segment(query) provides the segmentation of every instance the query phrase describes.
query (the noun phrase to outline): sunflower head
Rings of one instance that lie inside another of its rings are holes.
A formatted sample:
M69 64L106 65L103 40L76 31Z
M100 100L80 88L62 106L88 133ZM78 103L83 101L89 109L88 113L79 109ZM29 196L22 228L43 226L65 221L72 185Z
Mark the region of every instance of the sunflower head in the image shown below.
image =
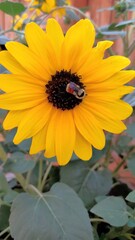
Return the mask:
M132 114L132 107L121 99L123 96L133 91L133 87L125 85L135 76L135 71L129 70L122 70L130 64L130 60L122 56L112 56L104 59L104 51L114 43L110 41L101 41L94 48L95 32L93 24L87 19L79 21L69 29L65 35L64 35L60 26L57 21L53 19L48 19L45 32L35 23L28 23L25 29L25 37L27 42L27 46L17 42L7 42L5 51L0 52L0 63L10 71L10 74L1 74L0 88L5 92L0 95L0 107L9 111L3 123L4 128L7 130L17 127L17 132L14 138L14 143L18 144L25 139L32 138L30 153L35 154L43 150L46 158L56 156L59 164L64 165L68 163L72 156L73 152L82 160L89 160L92 155L92 146L97 149L102 149L105 145L105 137L104 130L113 133L120 133L127 128L122 121Z

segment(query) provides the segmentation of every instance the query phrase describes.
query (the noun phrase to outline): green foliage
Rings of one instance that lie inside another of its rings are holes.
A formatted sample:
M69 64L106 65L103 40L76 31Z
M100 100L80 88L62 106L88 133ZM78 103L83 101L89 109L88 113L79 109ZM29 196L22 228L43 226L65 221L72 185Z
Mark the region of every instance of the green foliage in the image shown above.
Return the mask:
M117 24L116 27L123 27L133 24L135 21L135 19L133 19L129 20L123 21Z
M16 152L12 154L10 158L8 158L6 162L4 167L5 171L9 172L18 173L24 173L34 168L35 164L35 162L32 158L32 156L30 159L30 155L28 159L26 159L27 157L24 153L18 152Z
M91 210L91 212L101 217L107 222L111 225L116 227L120 227L125 225L128 221L128 216L127 207L125 202L122 198L118 197L110 196L97 203Z
M134 122L130 124L129 123L127 130L127 132L129 135L130 136L133 138L135 138L135 123Z
M0 143L0 160L5 161L7 160L7 155L2 145Z
M37 192L37 195L31 195L27 193L23 193L18 196L13 203L11 210L10 223L11 233L12 237L16 240L28 240L32 239L35 240L39 239L40 240L44 239L44 235L48 239L52 240L57 239L65 240L68 239L76 240L77 239L84 239L86 240L93 239L92 234L92 229L89 222L88 214L81 201L75 192L70 188L64 184L60 183L56 183L48 193L42 194ZM18 218L18 215L22 217Z
M0 171L0 197L4 196L9 190L9 186L5 177L3 173Z
M10 207L5 205L0 205L0 230L3 230L8 227L9 223L10 209Z
M5 1L2 1L0 4L0 10L8 14L9 15L14 16L18 14L19 14L25 10L25 8L23 4L11 1L7 1L9 0Z
M135 177L135 153L133 153L128 159L127 164L128 168L133 174Z
M131 192L130 192L126 198L126 200L131 202L135 203L135 190Z
M61 168L60 174L61 178L61 182L63 182L67 184L75 190L83 201L86 207L89 208L94 201L97 195L104 195L108 193L111 188L112 184L112 178L111 173L107 170L95 171L90 168L90 163L88 162L84 162L77 160L79 161L72 162L70 163L66 166Z
M123 135L114 135L105 133L107 141L105 148L100 151L93 149L93 155L90 161L84 162L79 160L74 153L69 164L63 167L59 167L56 163L56 158L47 159L41 153L31 156L29 154L31 139L27 139L18 145L13 144L13 140L16 130L4 131L2 125L0 127L0 133L3 137L0 144L0 239L5 240L10 238L10 234L14 240L71 240L133 240L135 236L135 190L133 190L135 185L135 148L134 144L135 134L135 123L127 124L127 129ZM113 40L120 39L123 55L129 57L134 52L135 46L135 41L130 43L130 35L134 28L135 20L131 18L131 14L135 9L135 4L134 0L120 0L115 2L113 6L105 8L98 9L98 12L113 11L116 18L114 22L111 22L107 25L98 27L92 19L96 29L96 39L107 40ZM47 13L43 13L34 18L37 8L40 9L43 0L39 0L39 4L35 5L31 8L32 0L28 8L18 2L4 0L0 2L0 10L12 17L11 25L8 29L0 31L0 51L5 49L5 43L11 40L4 35L8 33L14 33L13 38L20 42L26 43L24 36L24 28L27 23L33 21L44 26L48 17ZM89 11L89 6L78 8L68 6L65 10L64 24L71 24L80 19L87 17L84 12ZM22 16L25 12L28 16L19 29L15 30L14 27L16 23L16 14ZM123 99L133 106L135 106L135 91ZM66 0L56 0L56 7L60 7L68 3ZM107 49L107 55L118 55L114 48ZM1 64L0 66L0 74L9 73ZM0 110L0 122L4 117L6 111ZM135 68L133 63L130 68ZM29 17L32 13L33 18ZM129 143L133 140L133 144ZM53 14L53 9L50 13Z

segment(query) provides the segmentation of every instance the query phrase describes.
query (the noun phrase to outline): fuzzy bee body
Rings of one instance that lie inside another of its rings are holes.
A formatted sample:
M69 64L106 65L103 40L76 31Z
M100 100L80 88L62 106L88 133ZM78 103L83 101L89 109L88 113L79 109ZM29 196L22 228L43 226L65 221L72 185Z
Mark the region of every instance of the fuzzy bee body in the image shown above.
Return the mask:
M86 95L86 94L85 90L78 85L73 82L71 82L67 84L66 89L67 92L73 95L77 98L79 99L83 99Z

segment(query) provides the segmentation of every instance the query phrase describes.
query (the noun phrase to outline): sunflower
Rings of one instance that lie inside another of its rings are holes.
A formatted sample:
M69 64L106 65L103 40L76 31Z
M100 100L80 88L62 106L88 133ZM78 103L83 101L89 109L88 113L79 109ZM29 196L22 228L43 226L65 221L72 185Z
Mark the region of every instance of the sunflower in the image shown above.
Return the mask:
M134 88L130 86L124 86L124 84L130 81L135 75L135 71L131 70L121 70L131 63L128 59L122 56L111 56L104 59L104 51L114 43L110 41L101 41L94 48L95 31L92 23L87 19L79 21L68 30L65 37L57 21L53 19L48 19L45 32L34 22L27 24L25 31L25 36L28 46L26 46L18 42L8 42L6 45L7 50L0 52L0 63L9 70L12 74L1 74L0 79L0 87L4 92L0 97L0 107L9 111L3 123L4 129L8 130L17 127L17 131L13 141L18 144L25 139L32 138L30 150L30 154L35 154L40 151L44 150L45 157L50 158L56 156L59 164L64 165L68 163L73 153L74 152L81 160L89 160L92 155L92 146L97 149L103 149L105 145L105 137L104 130L114 133L120 133L127 128L121 120L126 119L132 112L132 107L121 99L123 95L132 92Z

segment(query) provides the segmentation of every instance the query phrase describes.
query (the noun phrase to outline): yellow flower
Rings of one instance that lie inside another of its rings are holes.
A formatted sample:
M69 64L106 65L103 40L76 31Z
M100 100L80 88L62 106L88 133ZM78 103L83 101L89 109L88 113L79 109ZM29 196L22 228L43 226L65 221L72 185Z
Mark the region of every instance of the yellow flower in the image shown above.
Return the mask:
M39 0L41 1L37 0L34 0L32 6L30 7L37 6L42 11L46 13L50 13L53 9L59 6L66 5L70 5L70 1L68 0L62 2L65 4L59 5L56 0L41 0L43 1ZM60 9L51 14L55 17L57 15L63 16L67 14L66 13L65 9ZM30 2L30 0L25 0L26 2ZM32 8L33 11L36 8Z
M21 30L23 26L25 20L28 19L28 14L27 13L23 13L22 16L16 15L15 17L15 21L14 30Z
M47 0L43 2L41 8L42 11L48 13L52 11L50 10L52 10L58 6L57 3L57 1L55 0ZM60 10L54 11L53 16L55 17L57 15L63 16L67 14L66 13L65 9L58 9ZM67 0L65 4L67 5L70 5L70 2L68 1Z
M104 60L104 51L112 45L112 41L102 41L98 43L96 47L93 47L95 36L95 31L93 25L88 19L79 21L68 30L65 36L56 20L50 18L47 23L45 33L36 23L28 23L25 29L25 35L28 47L18 42L8 42L6 45L7 51L0 52L0 63L9 70L12 74L1 74L0 79L0 88L5 92L0 97L0 107L9 111L4 121L3 126L7 130L17 127L17 132L14 138L14 143L18 144L25 139L32 138L32 142L30 150L30 154L35 154L41 150L45 150L45 156L48 158L56 156L59 164L64 165L68 163L71 157L73 152L82 160L87 160L91 158L92 154L92 146L99 150L105 147L105 139L104 130L114 133L119 133L127 128L121 120L127 118L132 112L132 107L121 99L122 95L132 92L134 88L130 86L124 86L124 84L130 81L135 75L135 71L129 70L121 70L131 63L127 58L120 56L110 56Z

